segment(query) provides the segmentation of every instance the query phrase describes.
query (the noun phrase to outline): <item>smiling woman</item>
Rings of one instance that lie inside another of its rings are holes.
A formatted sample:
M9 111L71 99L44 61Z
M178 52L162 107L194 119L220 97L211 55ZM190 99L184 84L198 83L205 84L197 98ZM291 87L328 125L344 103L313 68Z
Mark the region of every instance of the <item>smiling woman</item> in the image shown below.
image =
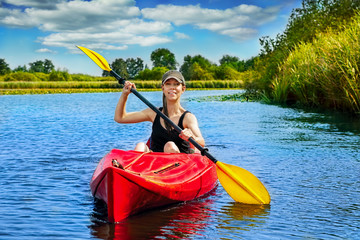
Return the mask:
M187 111L181 106L180 101L181 96L185 91L186 87L184 78L180 72L175 70L170 70L163 75L162 80L163 102L163 107L158 109L172 121L176 123L182 130L180 134L167 122L160 118L160 116L150 108L148 108L138 112L126 112L126 103L132 88L136 88L134 83L127 81L125 82L122 94L117 105L114 118L117 123L137 123L146 121L153 122L152 133L148 144L142 143L138 143L135 148L136 151L140 151L147 152L152 151L157 152L161 152L180 153L178 152L191 153L194 151L187 139L192 138L203 147L205 146L205 142L200 131L196 117L191 113Z

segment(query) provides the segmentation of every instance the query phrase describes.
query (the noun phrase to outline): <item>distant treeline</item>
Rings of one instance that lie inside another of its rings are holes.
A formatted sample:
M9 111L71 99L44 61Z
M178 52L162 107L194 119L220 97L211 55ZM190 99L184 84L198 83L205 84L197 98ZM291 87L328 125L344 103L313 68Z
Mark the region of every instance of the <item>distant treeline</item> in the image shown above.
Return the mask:
M201 55L192 56L188 55L184 57L184 62L179 69L183 74L187 81L196 80L243 80L244 75L242 73L252 69L254 65L254 59L242 60L235 56L224 55L219 61L219 65L213 63ZM151 60L153 64L152 69L145 65L141 58L130 58L126 59L118 58L113 61L110 65L113 70L126 79L137 80L160 80L162 76L166 71L176 69L179 67L174 55L170 50L163 48L155 49L151 54ZM78 78L90 80L91 79L78 74L70 75L67 70L55 70L55 67L50 60L46 59L44 61L39 60L29 64L29 69L26 65L20 66L14 69L10 69L4 58L0 60L0 75L8 75L2 78L5 81L36 81L36 79L43 81L66 81L77 80ZM38 73L50 74L48 78L43 75L39 75ZM108 72L104 71L103 74L104 77L109 76ZM27 74L20 74L23 73L32 73L35 75Z
M111 91L119 89L119 85L114 78L104 71L103 76L99 77L91 76L83 74L69 74L67 70L56 70L50 59L40 60L29 64L29 68L24 65L11 70L4 59L0 59L0 67L1 71L0 80L0 94L19 94L23 88L23 93L28 93L30 88L30 93L67 92L82 92L87 90L92 92L97 90L102 91L108 90ZM184 63L180 68L186 79L187 87L199 89L216 88L243 88L244 84L258 78L257 73L251 69L253 66L253 60L244 61L234 56L224 55L220 61L220 66L212 63L201 55L192 57L187 55L184 59ZM168 50L161 48L152 52L151 57L154 67L151 69L143 65L143 60L140 58L135 59L131 58L125 60L120 58L114 60L110 65L113 70L125 78L134 81L138 89L159 89L161 86L161 79L163 74L170 69L175 69L178 65L175 59L175 55Z
M70 74L66 71L53 70L51 73L35 72L11 72L4 75L0 76L0 94L23 94L56 93L94 92L99 92L120 91L121 87L113 77L98 77L81 74ZM241 80L193 80L191 81L187 81L186 88L205 89L211 89L215 88L219 89L234 88L242 88L245 82ZM155 90L159 90L161 87L161 79L157 80L132 80L136 85L138 89ZM241 73L243 78L254 78L255 72L248 71Z

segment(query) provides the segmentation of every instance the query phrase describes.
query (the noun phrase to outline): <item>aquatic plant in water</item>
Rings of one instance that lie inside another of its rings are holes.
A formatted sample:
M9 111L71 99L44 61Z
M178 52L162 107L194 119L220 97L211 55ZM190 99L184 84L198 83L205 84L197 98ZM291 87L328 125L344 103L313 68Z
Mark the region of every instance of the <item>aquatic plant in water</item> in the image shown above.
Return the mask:
M206 101L240 101L242 102L247 101L251 101L254 99L246 92L242 92L238 93L225 95L207 96L192 98L189 99L189 101L205 102Z

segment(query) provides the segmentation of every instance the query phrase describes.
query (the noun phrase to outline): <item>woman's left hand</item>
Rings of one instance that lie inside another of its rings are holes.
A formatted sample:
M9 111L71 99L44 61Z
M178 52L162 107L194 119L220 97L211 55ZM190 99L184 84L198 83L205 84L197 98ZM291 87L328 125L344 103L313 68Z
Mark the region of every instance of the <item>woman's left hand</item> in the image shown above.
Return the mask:
M190 130L192 129L186 128L184 130L183 129L179 135L180 138L184 140L188 141L188 139L194 136L193 132Z

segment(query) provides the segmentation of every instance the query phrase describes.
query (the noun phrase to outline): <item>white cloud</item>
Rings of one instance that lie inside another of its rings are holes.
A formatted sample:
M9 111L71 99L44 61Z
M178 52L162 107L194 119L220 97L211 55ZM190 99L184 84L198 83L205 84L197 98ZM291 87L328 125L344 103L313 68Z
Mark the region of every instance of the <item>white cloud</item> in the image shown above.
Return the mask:
M24 9L11 9L0 8L0 25L23 28L36 27L45 32L51 32L46 36L38 39L41 44L48 47L65 47L72 51L75 45L82 44L90 47L105 49L123 50L128 48L128 45L136 44L142 46L148 46L170 42L172 39L161 35L172 30L172 26L170 22L152 21L144 21L141 17L140 9L136 6L134 0L100 0L84 1L80 0L66 1L55 1L51 5L52 1L8 0L5 2L18 6L28 6ZM37 7L42 4L49 5L46 7Z
M62 0L4 0L3 2L16 6L34 7L39 8L46 9L50 9L54 8L57 3L61 1Z
M41 30L48 31L70 32L73 31L102 31L102 28L112 24L114 21L134 18L140 16L140 11L137 7L130 4L135 2L131 1L114 1L96 0L88 2L86 1L75 0L68 2L62 2L56 5L56 9L43 9L29 8L24 11L30 18L35 20Z
M134 0L93 0L89 1L79 0L3 0L2 2L14 5L11 9L0 7L0 26L24 28L38 28L49 35L37 39L46 49L53 47L65 47L71 51L75 50L75 45L82 45L98 49L105 49L126 50L129 45L150 46L172 42L169 34L174 30L173 37L179 39L191 39L189 35L176 31L177 26L188 24L198 29L205 29L221 35L226 35L237 41L244 41L257 35L257 27L275 19L279 11L279 7L263 8L256 6L243 4L236 7L222 10L203 8L199 5L178 6L174 5L159 5L154 8L139 9Z
M223 19L222 12L221 10L205 9L201 8L199 4L198 5L178 6L169 4L171 5L159 5L155 8L147 8L140 10L145 18L152 19L160 21L165 21L172 22L176 25L193 24L200 22L206 23L205 22L220 20Z
M178 6L174 5L159 5L155 8L145 8L141 10L142 13L145 18L161 21L173 22L176 25L180 25L189 24L199 26L208 23L230 23L230 27L249 25L257 26L273 20L278 12L280 7L265 8L261 8L257 6L243 4L233 8L222 10L203 8L199 5Z
M200 29L204 29L229 36L236 40L245 40L254 37L257 33L256 27L262 25L275 19L279 11L279 7L265 8L261 8L257 6L243 4L236 7L223 10L203 8L198 5L179 6L173 5L159 5L155 8L147 8L140 10L145 18L157 21L171 22L178 26L187 24L192 25Z
M36 52L43 53L55 53L55 52L47 48L42 48L37 50L36 51Z
M257 30L249 28L234 28L232 29L227 29L220 31L221 34L229 36L238 41L243 41L247 40L252 37L256 36L257 32Z
M28 28L36 26L36 22L35 22L18 9L12 9L14 10L6 9L0 9L0 25L3 25L11 27L15 27Z
M177 32L174 33L174 34L177 39L190 39L190 36L187 35L183 33Z
M21 6L26 3L30 3L24 10L15 8L13 10L1 8L0 13L0 24L8 26L19 27L37 27L45 31L59 32L64 31L81 31L96 30L101 31L102 27L112 23L115 21L125 19L132 19L141 15L139 8L135 6L135 2L131 0L116 1L112 0L103 0L83 1L79 0L67 1L63 1L53 4L51 8L42 8L34 7L43 2L47 1L29 1L19 1ZM7 0L7 2L12 2L16 3L17 1L13 0L11 1Z
M101 49L124 50L128 48L127 45L131 45L136 44L142 46L151 46L156 44L167 43L171 41L168 37L152 36L144 36L121 32L109 32L107 33L57 33L51 34L41 39L42 44L47 46L58 47L65 47L69 49L74 49L75 45L79 45L94 49Z
M172 27L170 23L166 22L153 21L151 22L145 22L144 20L138 19L131 19L133 20L128 20L124 21L122 25L118 25L116 26L121 26L122 32L129 33L137 35L152 35L157 34L166 33L172 30Z

